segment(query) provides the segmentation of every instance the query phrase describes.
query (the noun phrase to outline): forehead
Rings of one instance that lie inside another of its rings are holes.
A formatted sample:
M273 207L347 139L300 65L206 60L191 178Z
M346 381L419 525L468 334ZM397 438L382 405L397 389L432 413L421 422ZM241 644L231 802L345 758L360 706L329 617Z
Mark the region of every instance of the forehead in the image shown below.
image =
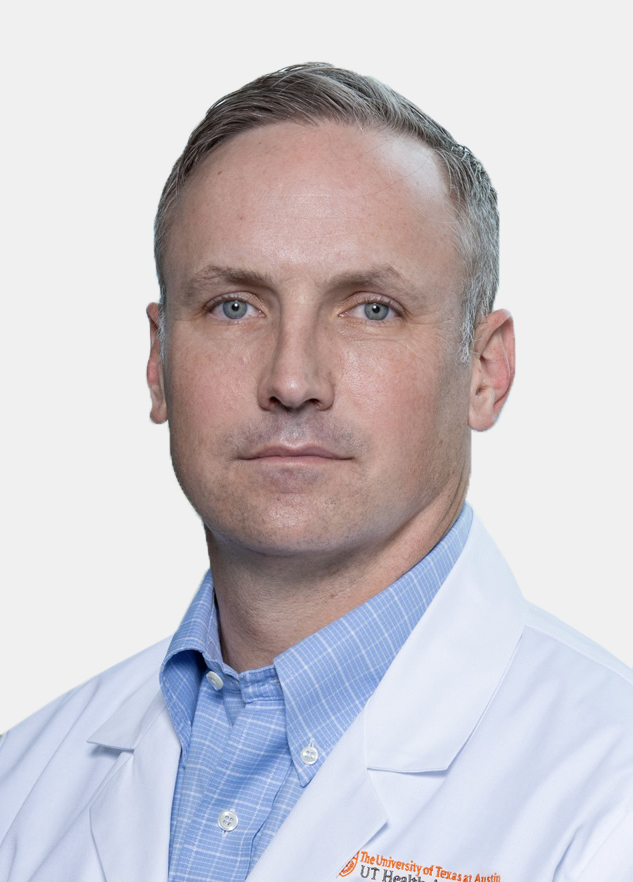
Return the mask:
M165 273L168 290L184 281L183 275L198 272L210 255L215 263L233 266L238 262L274 262L277 268L303 267L316 272L326 256L341 270L372 257L377 263L392 263L394 251L402 262L435 258L439 269L448 251L457 262L455 245L457 221L443 166L433 150L415 138L377 129L366 130L333 122L316 125L277 123L237 135L212 152L190 176L178 200L167 243Z

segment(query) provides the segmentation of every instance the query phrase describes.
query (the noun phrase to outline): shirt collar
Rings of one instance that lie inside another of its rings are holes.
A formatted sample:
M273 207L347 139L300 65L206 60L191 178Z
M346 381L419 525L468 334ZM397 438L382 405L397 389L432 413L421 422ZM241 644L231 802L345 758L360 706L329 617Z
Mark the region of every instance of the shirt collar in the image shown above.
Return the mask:
M352 611L289 649L274 660L284 694L289 747L300 780L303 784L310 780L339 739L365 705L397 654L433 599L463 549L472 521L472 510L466 505L451 530L426 557L393 584ZM307 768L300 760L301 749L312 744L319 753L319 760Z
M208 571L203 580L171 642L159 674L160 686L175 729L179 737L184 755L188 750L201 678L213 660L221 660L221 652L211 573Z
M255 690L267 690L272 694L282 691L285 705L288 744L300 782L308 783L341 736L364 706L400 649L434 597L462 551L472 522L472 510L466 505L450 531L420 562L392 585L349 613L279 655L272 666L239 675L223 662L221 652L211 573L207 573L171 643L160 672L161 688L184 753L188 750L200 682L206 670L211 669L230 679L233 687L241 689L243 698L250 698ZM318 759L309 766L300 760L301 751L308 746L316 747Z

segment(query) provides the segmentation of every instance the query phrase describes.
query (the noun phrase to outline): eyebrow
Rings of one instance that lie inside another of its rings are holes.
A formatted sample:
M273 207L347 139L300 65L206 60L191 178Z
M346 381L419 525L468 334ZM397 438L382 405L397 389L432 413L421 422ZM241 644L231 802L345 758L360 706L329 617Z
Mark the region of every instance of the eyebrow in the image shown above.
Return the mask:
M361 271L343 272L332 277L329 281L329 287L333 289L342 288L356 288L393 287L412 288L411 283L407 280L391 265L385 264Z
M271 289L277 286L270 274L243 268L239 268L210 264L198 272L190 279L185 288L186 299L194 298L209 285L224 284L263 287ZM329 278L325 286L330 290L353 288L396 287L411 289L416 287L405 278L390 263L356 271L344 271Z
M210 264L205 267L193 276L187 283L184 291L186 299L194 299L200 292L204 292L209 285L222 284L239 285L263 287L273 287L272 277L267 274L254 271Z

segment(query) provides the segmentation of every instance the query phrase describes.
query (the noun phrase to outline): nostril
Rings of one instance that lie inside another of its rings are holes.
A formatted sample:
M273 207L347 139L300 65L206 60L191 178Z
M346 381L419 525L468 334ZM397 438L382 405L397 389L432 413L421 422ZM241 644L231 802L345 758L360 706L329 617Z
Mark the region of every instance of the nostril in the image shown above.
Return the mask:
M325 409L330 405L324 404L319 398L311 398L303 400L297 405L288 403L275 396L272 396L269 403L269 409L274 410L278 410L286 412L291 412L300 410L304 408Z

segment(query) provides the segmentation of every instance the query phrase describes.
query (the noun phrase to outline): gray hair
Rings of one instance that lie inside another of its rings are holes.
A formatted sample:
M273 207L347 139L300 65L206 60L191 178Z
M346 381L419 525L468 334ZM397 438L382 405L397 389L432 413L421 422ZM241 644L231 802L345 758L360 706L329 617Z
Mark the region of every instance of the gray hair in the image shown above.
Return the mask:
M155 222L155 256L161 299L161 320L166 300L164 261L166 242L179 197L188 178L205 157L224 141L242 132L279 122L296 122L315 125L327 121L388 130L420 139L434 151L445 168L450 195L458 220L457 244L464 263L466 281L463 293L463 317L460 356L464 362L469 358L475 327L491 310L498 285L498 256L499 224L496 192L483 166L467 148L457 143L447 131L407 99L377 80L323 63L308 63L287 67L259 78L217 101L192 133L182 154L175 164L162 191Z

